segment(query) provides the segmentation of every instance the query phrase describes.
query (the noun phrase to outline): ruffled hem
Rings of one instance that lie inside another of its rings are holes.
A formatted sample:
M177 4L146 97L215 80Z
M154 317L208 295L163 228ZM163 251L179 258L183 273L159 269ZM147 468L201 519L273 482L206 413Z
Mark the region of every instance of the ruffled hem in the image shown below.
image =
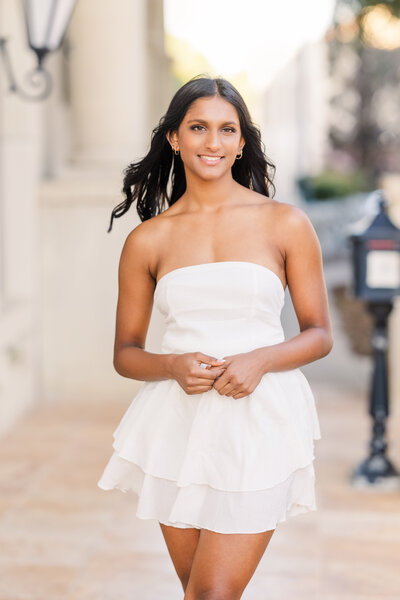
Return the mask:
M314 440L321 437L314 399L307 380L299 368L290 371L269 373L263 376L254 392L240 399L221 395L213 389L201 394L187 395L175 380L145 382L124 415L114 434L113 453L98 484L103 490L118 489L138 494L137 518L154 519L167 525L208 529L219 533L256 533L273 529L291 516L315 510Z
M174 481L182 487L193 484L206 485L218 490L228 492L245 492L262 490L277 485L287 479L291 473L308 465L314 460L314 440L321 437L313 396L306 379L299 369L290 371L269 373L264 376L253 393L240 399L221 395L213 389L201 394L187 395L175 380L165 380L154 382L145 382L124 415L114 434L113 448L120 458L137 465L146 473L158 478Z
M285 521L290 517L307 512L316 510L315 493L315 476L313 463L296 470L279 484L264 490L231 492L215 489L208 485L193 483L180 487L176 481L160 478L145 472L140 466L124 459L114 452L98 484L102 490L118 489L124 492L134 492L138 497L136 516L142 519L154 519L164 524L180 528L202 528L221 533L257 533L275 529L278 523Z

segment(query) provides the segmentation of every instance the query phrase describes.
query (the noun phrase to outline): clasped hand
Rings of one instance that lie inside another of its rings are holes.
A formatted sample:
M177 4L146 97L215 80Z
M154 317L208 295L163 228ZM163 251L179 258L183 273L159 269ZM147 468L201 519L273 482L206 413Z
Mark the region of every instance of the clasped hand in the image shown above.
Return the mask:
M214 389L221 395L231 396L235 399L241 398L250 394L255 390L265 372L264 364L259 353L255 350L249 352L226 356L220 359L199 352L179 354L174 356L173 367L173 376L187 394L197 394Z
M255 390L265 372L259 354L254 351L223 357L225 360L223 373L217 376L212 387L217 390L220 395L231 396L235 399L241 398L250 394ZM215 368L212 366L210 372Z

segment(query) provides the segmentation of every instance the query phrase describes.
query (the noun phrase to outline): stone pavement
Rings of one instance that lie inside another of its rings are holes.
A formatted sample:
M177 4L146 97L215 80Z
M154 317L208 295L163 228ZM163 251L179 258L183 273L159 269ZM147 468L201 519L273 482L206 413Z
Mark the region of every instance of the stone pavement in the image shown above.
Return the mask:
M158 525L135 517L136 501L134 495L98 490L96 483L111 452L112 432L127 407L114 400L107 405L83 404L39 406L23 419L0 443L0 600L180 600L183 595ZM385 492L357 490L348 485L351 471L366 455L371 424L365 407L370 367L369 360L351 355L335 311L332 307L336 346L327 358L302 368L314 390L323 438L315 444L318 511L295 517L279 525L244 595L243 600L397 600L400 596L400 491ZM397 417L391 419L388 434L391 460L400 468L400 423ZM285 329L290 330L294 321L289 310L285 314ZM333 267L328 278L336 277Z

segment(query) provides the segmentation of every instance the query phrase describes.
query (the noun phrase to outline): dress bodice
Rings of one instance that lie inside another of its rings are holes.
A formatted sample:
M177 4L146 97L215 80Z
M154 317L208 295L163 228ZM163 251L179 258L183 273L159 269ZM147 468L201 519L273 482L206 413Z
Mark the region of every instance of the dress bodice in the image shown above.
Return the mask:
M284 334L281 323L280 317L285 295L282 283L278 276L268 268L256 263L244 261L221 261L212 263L204 263L175 269L162 276L157 283L154 296L154 303L165 318L166 329L161 344L161 351L178 353L199 351L219 357L252 350L259 347L275 344L284 341Z

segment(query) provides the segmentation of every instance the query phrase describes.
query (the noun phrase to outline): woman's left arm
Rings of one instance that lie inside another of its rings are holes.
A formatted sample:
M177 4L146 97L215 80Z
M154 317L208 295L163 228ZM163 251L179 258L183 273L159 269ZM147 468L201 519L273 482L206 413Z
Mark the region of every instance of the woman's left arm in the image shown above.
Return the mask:
M326 286L324 280L322 255L319 241L315 231L307 215L299 208L286 204L280 210L279 228L282 233L282 252L284 256L287 282L301 332L289 340L276 344L258 348L249 352L226 357L226 370L214 383L214 387L220 394L240 398L254 391L262 376L269 372L290 370L314 361L327 355L333 346L333 340Z
M300 209L294 206L286 205L281 223L284 239L283 249L285 257L285 266L287 282L295 312L299 323L300 333L289 340L272 346L268 346L255 350L265 367L265 373L272 371L279 371L292 369L314 361L327 355L333 346L333 339L326 286L324 278L321 248L317 235L307 215Z

